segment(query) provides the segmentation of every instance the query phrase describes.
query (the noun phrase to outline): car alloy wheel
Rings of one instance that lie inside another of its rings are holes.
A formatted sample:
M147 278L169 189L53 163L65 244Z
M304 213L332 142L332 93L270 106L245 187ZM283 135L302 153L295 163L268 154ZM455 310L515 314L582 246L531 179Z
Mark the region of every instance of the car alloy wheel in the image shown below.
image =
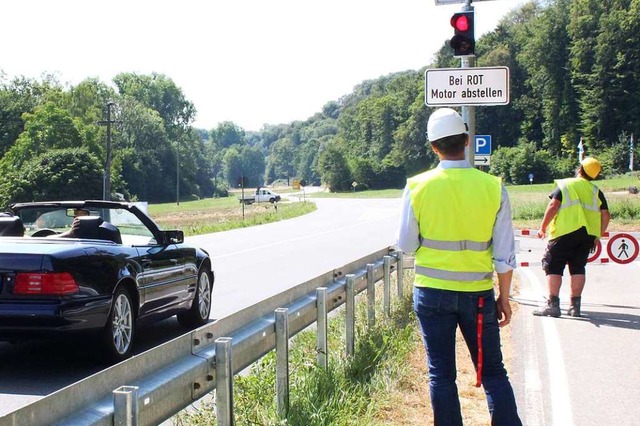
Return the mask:
M198 327L204 324L208 321L211 310L212 276L209 268L202 266L198 273L194 297L191 307L186 311L182 312L177 315L177 319L182 326L188 328L193 328Z
M129 298L125 292L123 292L118 294L114 302L112 319L111 324L111 331L113 348L118 354L123 355L127 353L131 345L133 332L133 316L131 304Z
M199 275L198 286L198 298L197 298L200 316L203 320L207 320L210 312L211 302L211 286L209 274L205 272Z

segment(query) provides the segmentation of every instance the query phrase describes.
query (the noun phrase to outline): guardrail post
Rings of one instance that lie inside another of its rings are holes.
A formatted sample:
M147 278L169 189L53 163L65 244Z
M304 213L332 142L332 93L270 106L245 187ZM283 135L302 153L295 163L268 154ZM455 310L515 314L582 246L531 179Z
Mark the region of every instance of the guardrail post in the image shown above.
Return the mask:
M355 274L346 274L346 299L345 303L346 331L346 353L348 357L355 353Z
M388 318L390 315L390 308L391 304L390 299L390 280L391 260L391 256L383 256L383 278L384 276L383 285L383 308L385 317Z
M114 417L113 421L115 426L137 426L139 417L138 394L139 387L135 386L122 386L113 391L114 403Z
M286 419L289 411L289 376L288 353L289 330L288 327L288 308L279 308L275 310L276 354L276 383L277 405L277 412L280 419Z
M396 251L397 259L397 282L398 298L401 299L403 298L403 291L404 283L403 285L404 267L404 260L402 251Z
M216 417L218 426L231 426L234 424L233 411L233 379L232 338L228 337L219 337L215 342L216 388Z
M326 370L328 367L328 328L327 289L326 287L320 287L316 289L317 309L317 362L318 366Z
M375 325L375 283L374 279L375 271L375 264L367 264L366 268L367 268L367 322L369 329L373 328Z

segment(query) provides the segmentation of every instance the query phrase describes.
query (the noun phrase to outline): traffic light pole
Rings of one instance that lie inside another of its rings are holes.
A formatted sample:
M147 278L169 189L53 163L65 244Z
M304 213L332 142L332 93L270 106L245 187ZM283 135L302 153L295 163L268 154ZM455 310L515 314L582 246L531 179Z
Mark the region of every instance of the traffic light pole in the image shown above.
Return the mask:
M462 106L462 117L464 121L468 126L469 144L466 149L465 157L473 167L475 160L475 145L474 141L475 133L475 106ZM466 57L461 59L461 68L471 68L475 67L475 57Z
M462 117L464 121L468 126L469 143L466 150L465 157L473 167L475 163L475 144L474 140L475 136L475 106L462 106ZM461 57L461 68L475 68L475 54L474 56ZM472 0L467 0L463 8L463 11L470 12L474 12L474 8L471 4Z

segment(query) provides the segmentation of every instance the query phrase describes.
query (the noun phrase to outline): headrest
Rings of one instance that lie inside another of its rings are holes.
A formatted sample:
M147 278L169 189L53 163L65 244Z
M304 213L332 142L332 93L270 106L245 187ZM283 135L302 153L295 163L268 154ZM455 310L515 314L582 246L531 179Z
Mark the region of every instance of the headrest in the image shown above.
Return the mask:
M75 218L78 220L78 226L75 232L75 238L92 239L99 239L99 227L104 221L101 217L97 216L79 216Z
M112 224L108 222L104 221L98 228L99 239L107 240L112 241L118 244L122 244L121 234L118 228Z
M14 216L3 212L0 216L0 236L24 236L25 229L23 222L19 216Z

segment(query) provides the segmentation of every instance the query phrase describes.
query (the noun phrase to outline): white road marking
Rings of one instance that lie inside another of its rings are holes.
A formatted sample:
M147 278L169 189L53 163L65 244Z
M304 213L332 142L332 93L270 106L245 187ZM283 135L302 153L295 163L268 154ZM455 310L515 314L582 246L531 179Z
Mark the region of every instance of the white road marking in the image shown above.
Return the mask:
M551 425L557 425L570 426L574 425L567 377L559 336L553 319L541 317L543 331L547 353L549 377L549 383L551 407ZM541 294L546 294L547 290L530 269L526 268L520 268L519 270L526 274L530 282L539 289ZM528 381L530 375L527 371L524 378ZM534 388L539 384L534 381L531 385ZM525 387L530 385L525 383Z

